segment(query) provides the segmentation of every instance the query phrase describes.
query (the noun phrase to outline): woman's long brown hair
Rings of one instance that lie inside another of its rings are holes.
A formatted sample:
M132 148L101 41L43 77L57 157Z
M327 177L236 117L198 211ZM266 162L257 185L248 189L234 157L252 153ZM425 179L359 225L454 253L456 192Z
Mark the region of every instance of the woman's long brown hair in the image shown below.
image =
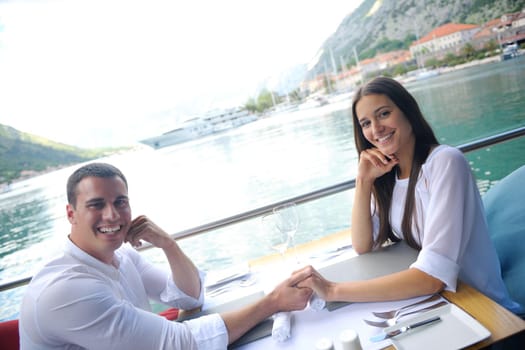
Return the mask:
M415 146L402 223L402 230L407 242L411 247L420 250L420 246L415 239L412 229L412 219L415 214L415 188L422 164L426 161L432 147L439 144L432 129L424 117L415 99L400 83L393 79L385 77L377 77L364 85L357 90L353 98L352 107L354 138L359 156L363 150L374 147L371 143L365 138L356 113L356 106L362 97L375 94L387 96L403 113L411 125L415 138ZM374 242L375 246L381 245L389 239L395 242L400 240L393 233L389 219L393 190L396 181L397 165L389 172L378 178L374 182L372 191L375 202L375 208L378 213L380 222L378 239Z

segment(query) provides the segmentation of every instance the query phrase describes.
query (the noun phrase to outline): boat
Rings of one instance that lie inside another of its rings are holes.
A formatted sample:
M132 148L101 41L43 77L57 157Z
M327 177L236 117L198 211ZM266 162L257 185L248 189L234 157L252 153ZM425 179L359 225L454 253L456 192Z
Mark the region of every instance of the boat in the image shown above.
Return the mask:
M425 68L418 70L415 76L416 80L422 80L437 76L439 75L439 70L433 69L428 69Z
M301 110L309 109L323 106L329 103L328 99L326 97L319 95L309 98L304 102L298 106L298 109Z
M0 187L0 193L6 193L10 191L11 191L11 184L9 183L5 184L2 184Z
M519 54L518 47L517 43L513 43L505 46L503 49L501 57L502 60L508 60L517 57Z
M244 109L236 106L235 108L211 110L200 116L194 117L185 121L178 127L160 135L141 140L140 142L157 149L189 141L205 136L232 129L257 120L257 116Z
M139 141L156 149L179 143L185 142L211 133L211 127L209 126L198 118L193 118L186 121L179 127L169 131L161 135Z
M254 121L257 120L257 116L244 109L240 108L229 108L231 109L219 110L213 110L206 113L201 118L205 123L211 127L211 133L216 133L241 126Z

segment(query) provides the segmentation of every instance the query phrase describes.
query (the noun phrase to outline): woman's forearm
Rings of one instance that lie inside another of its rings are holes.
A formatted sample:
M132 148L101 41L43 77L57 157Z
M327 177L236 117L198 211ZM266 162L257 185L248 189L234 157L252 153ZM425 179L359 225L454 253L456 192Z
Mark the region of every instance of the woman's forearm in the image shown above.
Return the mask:
M353 206L352 208L351 229L352 241L353 249L359 254L365 253L372 250L373 244L372 224L370 206L372 186L373 182L357 178L356 183Z
M445 286L441 281L415 268L409 268L409 269L388 275L368 280L344 282L335 284L329 299L331 301L370 302L405 299L440 292Z

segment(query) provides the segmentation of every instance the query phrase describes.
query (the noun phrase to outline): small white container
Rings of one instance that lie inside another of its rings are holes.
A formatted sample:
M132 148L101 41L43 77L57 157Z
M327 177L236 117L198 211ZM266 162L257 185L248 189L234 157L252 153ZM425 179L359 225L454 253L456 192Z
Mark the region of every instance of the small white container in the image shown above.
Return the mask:
M321 338L316 342L315 349L318 350L334 350L333 341L327 338Z
M339 340L341 344L341 349L344 350L362 350L362 347L359 338L359 336L355 330L350 329L346 329L341 332L339 336Z

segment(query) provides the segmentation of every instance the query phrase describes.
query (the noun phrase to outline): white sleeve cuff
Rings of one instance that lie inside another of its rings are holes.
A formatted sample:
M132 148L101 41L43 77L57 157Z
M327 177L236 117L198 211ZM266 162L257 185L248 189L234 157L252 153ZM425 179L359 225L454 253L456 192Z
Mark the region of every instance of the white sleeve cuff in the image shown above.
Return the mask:
M184 322L190 329L198 345L198 350L221 349L226 349L228 345L228 333L223 320L219 314L212 314L189 320Z
M166 287L162 292L160 296L160 300L164 303L177 307L185 309L192 309L198 307L202 305L204 301L204 279L205 273L199 270L199 276L201 288L198 300L188 295L180 290L171 277L167 279Z
M458 276L460 267L457 263L428 249L422 249L419 254L417 260L409 267L418 269L442 281L445 285L445 290L456 292L456 289Z

